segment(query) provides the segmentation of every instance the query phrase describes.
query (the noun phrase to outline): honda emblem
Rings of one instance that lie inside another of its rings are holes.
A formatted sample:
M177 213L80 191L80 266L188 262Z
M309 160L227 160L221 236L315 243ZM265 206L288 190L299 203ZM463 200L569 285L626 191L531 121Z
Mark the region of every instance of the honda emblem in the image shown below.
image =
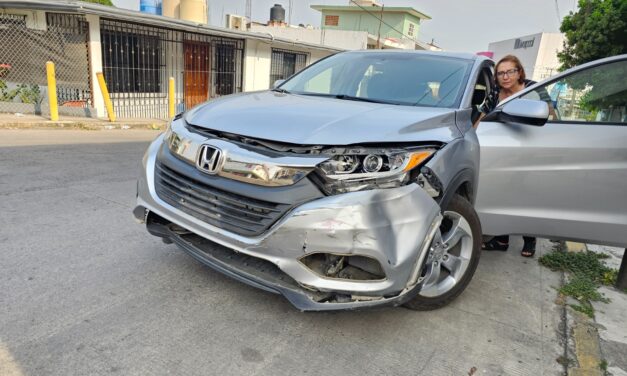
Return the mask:
M206 173L211 174L217 174L219 171L221 166L223 155L222 150L214 146L208 145L202 145L200 150L199 157L197 161L197 168Z

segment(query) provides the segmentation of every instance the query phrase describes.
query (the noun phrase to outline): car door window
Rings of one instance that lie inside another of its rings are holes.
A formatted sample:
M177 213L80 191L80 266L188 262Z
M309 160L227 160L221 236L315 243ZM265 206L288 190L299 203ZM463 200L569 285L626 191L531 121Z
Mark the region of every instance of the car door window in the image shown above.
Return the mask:
M627 66L627 61L623 60L597 66L579 71L542 86L520 97L524 99L545 100L551 108L549 121L575 123L580 122L593 124L598 123L623 125L627 124Z

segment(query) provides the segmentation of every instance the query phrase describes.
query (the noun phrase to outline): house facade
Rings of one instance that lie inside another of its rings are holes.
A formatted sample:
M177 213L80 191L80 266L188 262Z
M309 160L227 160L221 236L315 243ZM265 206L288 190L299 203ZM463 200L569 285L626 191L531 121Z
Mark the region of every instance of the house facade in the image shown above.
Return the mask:
M268 89L275 80L286 78L315 61L342 50L309 43L300 43L266 34L224 29L145 13L74 1L52 2L37 0L8 1L0 0L0 65L8 68L0 70L0 112L47 113L46 99L47 87L45 61L53 61L56 67L57 89L61 115L106 116L103 95L97 83L96 72L103 72L116 115L120 118L168 118L168 83L171 76L175 81L175 100L177 113L210 99L239 92Z
M415 49L426 49L418 39L421 22L432 18L410 7L389 7L383 6L373 1L350 1L347 6L314 5L310 8L321 12L321 29L328 30L363 31L368 33L369 38L368 43L368 48L392 48Z

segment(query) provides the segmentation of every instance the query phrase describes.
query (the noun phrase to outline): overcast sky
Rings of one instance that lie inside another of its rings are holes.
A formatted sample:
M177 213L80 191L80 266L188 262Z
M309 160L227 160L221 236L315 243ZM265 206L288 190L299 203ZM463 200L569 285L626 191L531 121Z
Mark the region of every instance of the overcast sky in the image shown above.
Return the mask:
M559 32L559 20L576 8L576 0L557 0L558 14L555 0L386 0L382 3L388 6L410 6L433 18L422 23L419 39L429 42L434 39L436 44L449 51L465 51L474 52L486 50L490 42L503 40L541 32ZM349 0L293 0L292 24L311 24L319 28L320 22L320 13L309 8L311 4L346 5ZM209 0L210 24L217 26L224 26L224 14L244 14L246 0ZM254 21L265 22L269 19L270 8L276 3L282 4L289 14L289 0L253 0L253 12L252 17ZM138 10L139 0L113 0L115 6Z

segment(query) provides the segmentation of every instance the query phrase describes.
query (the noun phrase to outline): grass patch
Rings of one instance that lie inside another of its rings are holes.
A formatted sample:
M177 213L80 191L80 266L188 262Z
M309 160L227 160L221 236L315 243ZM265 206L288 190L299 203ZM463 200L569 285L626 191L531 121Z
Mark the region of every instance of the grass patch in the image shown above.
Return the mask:
M591 302L596 301L608 303L609 299L605 298L602 294L598 292L598 287L602 285L613 285L616 281L618 271L610 268L602 261L610 256L589 251L585 252L565 252L560 249L558 249L543 256L538 260L541 264L555 271L562 271L570 273L567 283L559 289L559 292L567 296L571 296L581 304L570 306L575 310L583 313L591 317L595 316Z
M584 252L566 252L559 250L542 256L539 260L541 264L553 270L566 271L582 277L586 277L594 283L599 284L611 285L615 279L617 274L617 270L607 267L602 260L608 258L608 255L595 253L590 251Z
M574 310L580 312L586 315L591 318L594 318L594 310L593 306L589 303L583 303L580 305L576 305L574 304L569 306Z

